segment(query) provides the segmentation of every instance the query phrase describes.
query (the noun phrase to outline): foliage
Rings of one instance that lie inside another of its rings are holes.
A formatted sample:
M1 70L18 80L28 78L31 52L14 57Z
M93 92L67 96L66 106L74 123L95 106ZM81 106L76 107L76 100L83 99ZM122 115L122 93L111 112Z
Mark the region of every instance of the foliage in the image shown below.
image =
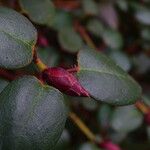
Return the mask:
M117 0L113 1L93 0L2 0L0 3L0 149L5 150L63 150L119 150L121 149L136 150L140 149L145 150L149 149L150 145L149 141L150 133L148 125L150 121L150 96L149 92L150 88L150 58L150 5L149 0ZM87 138L82 135L81 130ZM142 140L138 141L141 136Z

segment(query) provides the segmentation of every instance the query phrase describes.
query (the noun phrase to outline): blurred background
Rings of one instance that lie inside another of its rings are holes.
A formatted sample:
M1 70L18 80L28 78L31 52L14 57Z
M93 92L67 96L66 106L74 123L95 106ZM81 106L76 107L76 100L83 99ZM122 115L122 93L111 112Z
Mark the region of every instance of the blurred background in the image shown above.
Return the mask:
M65 68L70 68L77 64L77 53L85 44L105 54L115 61L118 65L130 74L142 87L143 91L142 100L146 105L150 107L150 0L36 0L28 0L25 2L22 0L19 1L15 0L1 0L0 5L10 7L14 9L28 17L36 27L39 33L37 47L39 57L49 66L61 66ZM117 145L119 145L121 150L150 150L150 126L144 122L144 116L134 105L130 106L116 107L101 103L89 98L75 98L66 96L66 102L70 107L92 131L97 137L97 138L109 140ZM87 138L73 122L68 119L66 125L66 127L57 145L56 150L102 150L103 148L91 143ZM38 71L34 64L32 64L22 69L16 70L17 73L24 72L36 74ZM117 149L105 149L108 150L119 150Z

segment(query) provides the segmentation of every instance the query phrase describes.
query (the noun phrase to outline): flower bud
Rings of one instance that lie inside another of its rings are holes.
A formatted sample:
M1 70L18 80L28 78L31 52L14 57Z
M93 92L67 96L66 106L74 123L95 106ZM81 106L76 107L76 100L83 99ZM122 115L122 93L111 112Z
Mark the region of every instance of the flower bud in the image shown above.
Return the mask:
M38 42L37 42L39 46L46 47L49 45L47 38L41 34L38 36Z
M58 89L62 92L63 92L68 95L75 96L81 96L88 97L89 95L89 93L83 88L79 82L75 77L76 76L72 76L74 75L70 73L66 70L62 68L58 67L52 67L54 68L49 68L44 70L42 73L42 77L44 81Z
M121 150L119 146L115 144L110 141L106 140L108 141L104 141L100 143L100 147L105 149L108 150Z

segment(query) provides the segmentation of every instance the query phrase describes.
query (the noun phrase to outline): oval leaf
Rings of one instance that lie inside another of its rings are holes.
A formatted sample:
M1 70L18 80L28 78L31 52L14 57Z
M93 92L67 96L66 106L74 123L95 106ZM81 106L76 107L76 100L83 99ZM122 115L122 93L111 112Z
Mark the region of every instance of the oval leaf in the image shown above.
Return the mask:
M98 8L99 10L97 3L95 1L91 0L82 0L81 3L82 1L82 5L84 13L88 15L97 15L98 13Z
M53 3L49 0L20 0L20 4L24 12L28 14L32 21L33 21L39 24L46 24L50 23L53 18L55 14L55 9Z
M59 40L60 43L63 48L69 52L78 52L81 47L83 46L83 42L81 38L78 33L76 33L74 29L70 27L66 27L68 28L64 28L60 31L59 32L58 36Z
M57 90L49 86L43 86L36 78L29 76L24 77L12 82L4 89L0 95L0 115L1 113L0 121L1 149L18 150L48 150L53 148L60 136L63 130L65 124L66 118L66 114L65 107L63 103L63 97L61 93Z
M33 25L26 19L28 18L26 18L15 11L8 8L0 7L0 52L0 67L13 69L15 68L19 68L23 67L27 65L31 62L33 57L32 52L33 54L32 50L35 44L37 37L37 32Z
M111 126L115 131L122 132L130 132L136 129L141 126L143 119L142 114L133 106L123 106L125 107L120 107L115 110L112 116L111 125Z
M122 48L123 44L123 39L120 33L121 32L116 31L118 30L114 30L107 28L105 28L102 34L102 38L104 42L105 42L107 46L113 49L118 49Z
M85 89L90 93L92 97L98 100L106 102L110 104L121 105L125 105L134 103L140 96L141 94L141 89L139 85L124 71L111 60L106 57L106 56L99 52L97 52L88 48L85 48L79 52L78 59L78 64L80 68L80 70L78 73L78 77L80 82Z

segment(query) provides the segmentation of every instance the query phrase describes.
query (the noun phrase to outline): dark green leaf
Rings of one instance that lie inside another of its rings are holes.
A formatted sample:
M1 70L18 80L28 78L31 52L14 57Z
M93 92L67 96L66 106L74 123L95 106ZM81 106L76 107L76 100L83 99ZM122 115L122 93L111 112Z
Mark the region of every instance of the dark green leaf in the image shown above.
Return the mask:
M80 98L81 103L85 109L90 110L88 111L92 111L96 110L96 109L98 106L97 100L96 102L94 99L90 98L83 97L85 98Z
M1 78L0 79L0 94L4 88L9 84L9 82Z
M87 29L93 34L99 37L101 37L102 34L104 30L103 24L98 20L96 19L92 19L88 22L87 27Z
M57 66L59 63L60 58L60 54L59 51L58 51L55 49L51 47L52 48L39 48L37 49L38 55L41 60L43 60L43 62L47 65L51 67L53 66Z
M61 31L60 30L58 35L59 41L62 47L66 50L70 52L76 52L80 50L83 45L83 42L81 38L77 32L75 32L75 30L73 28L69 27L65 28L64 27Z
M51 21L50 23L49 21L49 26L56 30L60 30L65 27L70 27L72 24L72 17L70 13L68 12L66 12L62 10L57 10L55 14L55 18L54 16L52 20Z
M53 149L63 130L65 124L66 118L66 112L65 107L63 101L63 97L61 93L56 89L49 86L45 86L40 83L37 79L31 76L27 76L22 78L21 78L12 82L4 89L0 95L0 113L1 115L0 120L1 124L0 125L1 145L1 149L6 150L48 150Z
M110 48L114 49L118 49L122 48L123 44L123 40L121 35L119 31L118 33L118 31L107 28L103 31L102 38L104 41Z
M125 53L118 51L112 51L110 55L110 56L116 63L118 65L124 70L127 71L129 71L131 67L131 63L128 57Z
M124 71L111 60L106 57L106 56L99 52L97 52L88 48L84 48L79 52L78 57L78 62L80 69L78 73L78 77L80 82L85 89L90 93L92 97L98 100L112 104L119 105L125 105L134 103L141 95L141 89L139 85Z
M83 144L79 147L79 149L77 150L103 150L99 148L94 144L88 142Z
M144 9L137 10L137 11L135 15L136 19L140 22L147 25L150 25L150 10L146 8L142 8Z
M92 19L88 22L87 27L87 28L90 32L98 37L102 38L104 42L105 42L107 46L113 49L118 49L122 48L123 44L123 40L121 34L116 30L110 28L106 28L98 19Z
M97 3L93 0L82 0L82 6L85 13L85 14L90 15L97 15L98 13L98 7Z
M111 123L111 127L115 130L119 132L129 132L134 130L138 128L142 124L143 118L141 113L133 106L123 106L125 107L120 107L115 110L112 117Z
M42 24L49 24L55 15L55 9L52 2L49 0L20 0L21 8L22 6L23 11L27 13L31 19L32 20L37 23Z
M99 126L103 128L108 128L109 126L112 113L112 110L110 106L111 105L103 104L100 108L98 112L98 118Z
M32 52L33 54L32 50L35 44L37 37L37 32L33 25L26 19L28 18L26 18L15 11L8 8L0 7L0 67L13 69L14 68L19 68L23 67L27 65L31 62L33 57Z
M69 132L65 129L64 129L62 134L58 142L57 143L56 148L55 146L55 150L69 150L69 146L70 138Z

